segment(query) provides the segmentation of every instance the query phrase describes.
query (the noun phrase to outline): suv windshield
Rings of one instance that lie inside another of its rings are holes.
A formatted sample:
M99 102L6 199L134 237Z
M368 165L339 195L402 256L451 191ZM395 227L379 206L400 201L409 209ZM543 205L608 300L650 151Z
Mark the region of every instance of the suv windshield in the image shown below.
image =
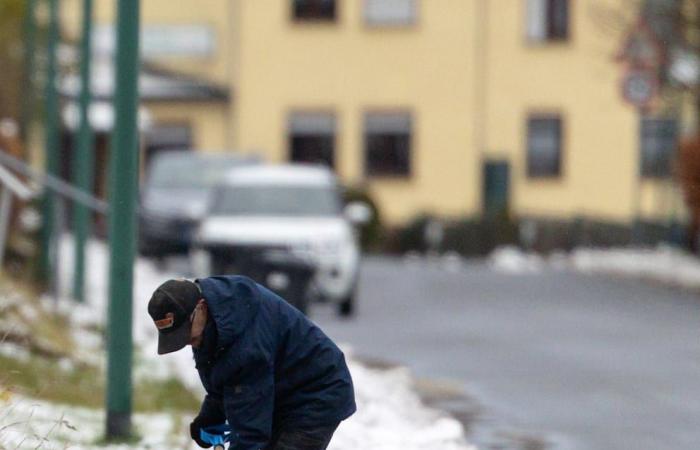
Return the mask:
M148 183L150 187L159 188L209 188L216 184L227 171L241 165L242 159L230 157L204 157L192 155L184 155L180 157L166 157L156 160L152 167Z
M217 215L243 215L266 216L334 216L340 214L341 208L337 191L331 187L309 186L290 186L286 185L270 186L228 186L217 189L212 206L212 214Z

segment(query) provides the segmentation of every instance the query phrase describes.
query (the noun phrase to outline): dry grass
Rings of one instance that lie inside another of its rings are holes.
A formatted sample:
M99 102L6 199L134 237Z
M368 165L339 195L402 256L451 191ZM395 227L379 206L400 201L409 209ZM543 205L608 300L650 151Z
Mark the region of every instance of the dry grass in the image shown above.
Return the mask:
M30 289L0 275L0 367L0 396L3 392L16 392L26 396L63 404L96 408L102 408L104 400L104 375L100 368L77 359L74 352L75 346L67 318L48 310ZM200 400L178 380L173 378L164 380L138 380L134 387L134 406L137 411L158 411L167 410L195 412Z

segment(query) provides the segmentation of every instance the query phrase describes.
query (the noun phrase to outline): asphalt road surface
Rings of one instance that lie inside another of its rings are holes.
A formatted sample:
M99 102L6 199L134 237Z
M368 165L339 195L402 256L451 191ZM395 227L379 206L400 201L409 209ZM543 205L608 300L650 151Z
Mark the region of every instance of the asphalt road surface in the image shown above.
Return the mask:
M354 320L339 320L330 308L318 304L311 316L337 341L349 343L358 355L406 364L420 377L455 381L472 400L456 399L453 409L458 414L463 406L470 439L482 449L700 450L700 295L636 281L553 271L524 275L510 275L492 271L483 263L469 263L460 269L447 270L438 263L404 263L398 260L371 258L364 263L359 290L359 312Z

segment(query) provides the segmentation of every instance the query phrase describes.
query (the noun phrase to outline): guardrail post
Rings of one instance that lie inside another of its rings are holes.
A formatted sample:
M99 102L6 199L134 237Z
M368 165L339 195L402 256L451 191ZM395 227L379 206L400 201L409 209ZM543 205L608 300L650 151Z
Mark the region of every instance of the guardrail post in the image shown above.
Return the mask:
M12 197L12 193L9 187L5 186L1 186L2 191L0 194L0 268L3 266L6 246L8 238L9 224L11 212Z

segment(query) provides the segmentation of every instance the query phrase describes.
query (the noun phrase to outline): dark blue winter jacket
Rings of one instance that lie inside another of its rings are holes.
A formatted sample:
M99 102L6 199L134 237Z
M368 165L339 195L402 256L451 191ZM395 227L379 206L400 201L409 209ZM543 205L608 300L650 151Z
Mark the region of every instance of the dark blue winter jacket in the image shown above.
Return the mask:
M197 280L208 307L210 320L205 330L202 346L194 351L196 366L207 393L201 408L200 418L204 424L222 423L227 420L232 429L232 440L229 448L237 450L257 450L264 447L271 437L272 429L292 429L336 424L354 413L356 409L352 381L342 352L318 327L297 310L269 290L242 276L217 276Z

